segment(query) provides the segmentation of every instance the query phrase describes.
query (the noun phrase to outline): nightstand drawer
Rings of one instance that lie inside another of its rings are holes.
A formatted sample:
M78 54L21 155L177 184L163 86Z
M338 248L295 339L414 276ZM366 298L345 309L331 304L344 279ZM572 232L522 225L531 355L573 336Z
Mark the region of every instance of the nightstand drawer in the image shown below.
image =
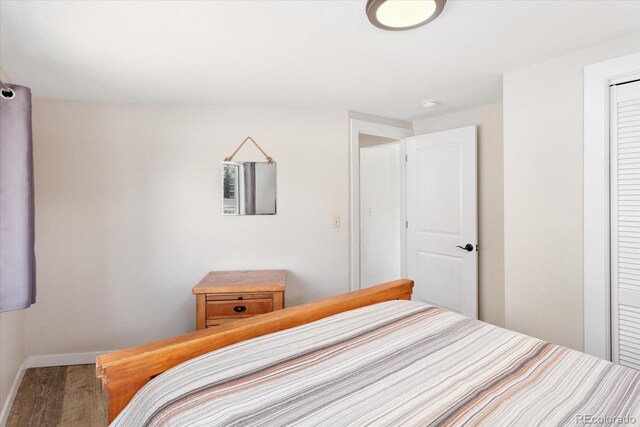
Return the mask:
M230 294L207 294L206 298L208 302L209 301L217 301L240 300L244 300L267 299L271 299L271 293L244 293Z
M265 299L248 299L228 301L214 301L208 300L206 304L206 317L209 318L217 317L244 316L249 316L273 312L273 300L269 298Z

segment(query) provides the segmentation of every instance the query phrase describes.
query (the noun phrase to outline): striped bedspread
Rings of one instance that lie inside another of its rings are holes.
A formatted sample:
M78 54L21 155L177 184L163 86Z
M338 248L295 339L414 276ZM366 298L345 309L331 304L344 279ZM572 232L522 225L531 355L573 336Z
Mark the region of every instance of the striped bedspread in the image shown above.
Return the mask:
M470 425L503 426L541 426L632 423L640 421L640 373L566 348L548 343L415 301L391 301L340 314L302 326L239 343L207 354L184 363L157 377L140 390L125 409L112 423L116 426L365 426Z

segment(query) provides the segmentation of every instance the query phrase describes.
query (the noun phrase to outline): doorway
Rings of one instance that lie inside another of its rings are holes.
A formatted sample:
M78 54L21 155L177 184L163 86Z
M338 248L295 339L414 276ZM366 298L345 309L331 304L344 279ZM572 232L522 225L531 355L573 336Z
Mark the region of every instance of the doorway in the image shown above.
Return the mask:
M364 128L365 124L352 122L351 147L351 209L351 255L352 291L403 277L414 280L414 298L453 310L477 319L477 247L477 194L476 127L472 126L424 135L410 136L406 129L394 134Z
M403 227L401 191L401 183L403 179L401 173L400 140L365 134L359 134L360 168L360 289L401 278L403 269L402 242Z
M399 188L400 212L400 222L397 226L400 240L400 275L394 279L405 276L406 272L404 265L405 236L402 230L403 220L405 215L404 204L404 169L405 148L404 139L413 135L413 131L407 128L356 119L350 119L350 249L350 287L352 291L361 289L361 275L362 265L361 250L362 246L361 231L361 159L361 137L363 148L393 143L398 147L400 178ZM376 256L370 250L366 260ZM370 275L367 279L368 286L375 283L369 283L373 280ZM381 277L381 272L375 272L376 277ZM383 223L389 223L387 218ZM374 151L370 152L374 157ZM383 273L388 274L388 270ZM364 212L368 215L368 211Z

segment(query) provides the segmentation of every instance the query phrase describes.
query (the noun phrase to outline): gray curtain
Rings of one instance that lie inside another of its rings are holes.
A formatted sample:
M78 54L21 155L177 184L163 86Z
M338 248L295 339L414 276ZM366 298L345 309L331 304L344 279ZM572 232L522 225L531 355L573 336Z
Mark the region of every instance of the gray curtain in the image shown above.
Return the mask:
M33 165L32 152L31 105L31 91L27 87L4 84L15 94L11 100L0 95L0 312L26 308L35 302L36 291L35 286L34 217ZM4 95L11 96L10 92L4 91Z

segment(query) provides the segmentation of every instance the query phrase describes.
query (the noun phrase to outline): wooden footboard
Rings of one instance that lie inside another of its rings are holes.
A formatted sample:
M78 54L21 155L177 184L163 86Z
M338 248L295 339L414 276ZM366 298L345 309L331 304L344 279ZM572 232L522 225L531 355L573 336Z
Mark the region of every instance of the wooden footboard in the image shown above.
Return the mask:
M220 348L249 339L301 325L339 313L385 301L401 299L410 300L414 281L403 279L301 305L207 329L115 352L98 357L96 361L96 372L108 394L108 417L110 422L122 411L137 391L152 378L185 361Z

